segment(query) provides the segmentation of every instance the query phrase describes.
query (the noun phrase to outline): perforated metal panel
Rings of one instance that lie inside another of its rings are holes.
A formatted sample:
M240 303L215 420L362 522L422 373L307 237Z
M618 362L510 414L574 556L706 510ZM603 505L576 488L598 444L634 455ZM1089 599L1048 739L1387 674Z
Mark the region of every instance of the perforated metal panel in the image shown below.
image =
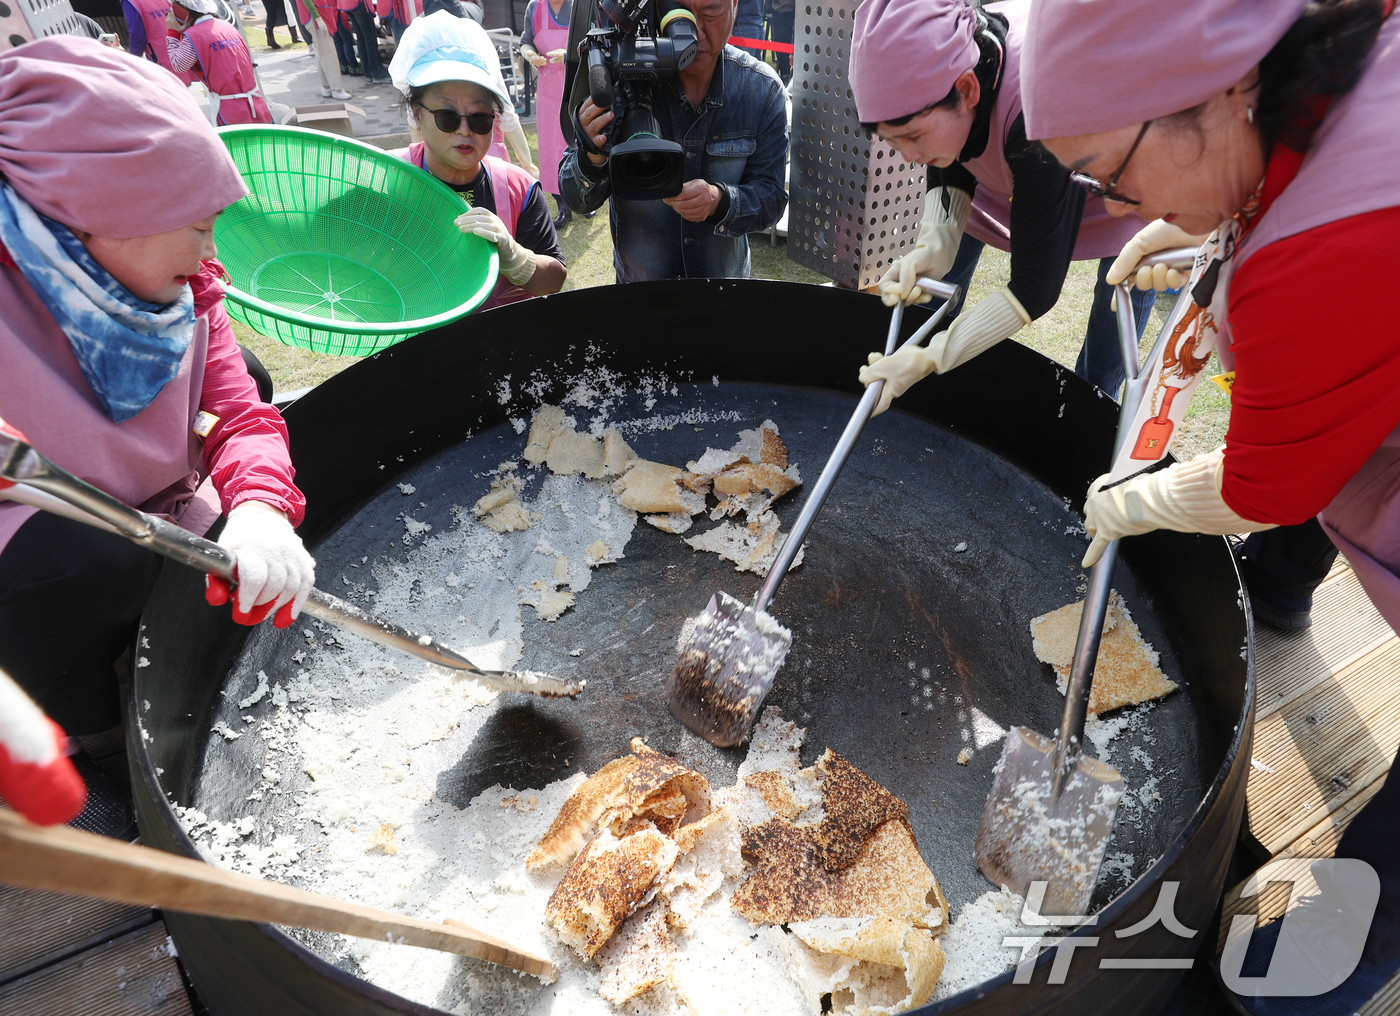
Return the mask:
M77 22L70 0L0 0L0 52L27 42L59 34L76 34Z
M850 288L873 286L892 261L914 245L922 215L927 172L922 166L905 163L891 146L862 130L847 76L850 42L857 2L816 5L799 0L795 35L789 196L788 257Z

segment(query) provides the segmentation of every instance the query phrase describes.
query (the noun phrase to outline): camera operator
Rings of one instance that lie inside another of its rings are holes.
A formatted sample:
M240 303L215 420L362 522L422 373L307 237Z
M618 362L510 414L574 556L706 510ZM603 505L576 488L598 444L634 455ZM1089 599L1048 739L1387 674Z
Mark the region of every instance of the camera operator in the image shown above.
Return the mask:
M692 63L657 87L654 111L661 137L681 144L685 152L685 182L678 196L656 200L612 200L609 212L617 283L688 277L747 277L751 271L747 232L766 229L778 219L786 205L785 170L788 136L784 89L774 71L727 42L736 16L737 0L683 0L697 21L698 51ZM607 155L589 154L579 145L567 153L560 164L559 182L565 203L577 213L588 213L601 206L611 193ZM616 114L598 109L590 99L578 108L577 122L595 146L606 148L606 131Z

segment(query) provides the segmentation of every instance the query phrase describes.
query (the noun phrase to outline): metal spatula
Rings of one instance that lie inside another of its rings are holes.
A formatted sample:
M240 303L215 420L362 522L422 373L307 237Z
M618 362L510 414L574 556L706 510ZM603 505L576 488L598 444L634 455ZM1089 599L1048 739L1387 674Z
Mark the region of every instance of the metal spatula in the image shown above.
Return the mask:
M0 497L20 501L115 532L150 550L198 570L235 582L235 559L227 549L164 520L133 509L54 464L28 444L0 430L0 477L20 486L0 491ZM318 589L313 589L301 612L381 645L439 665L468 673L474 679L497 690L553 697L573 697L582 692L585 682L570 682L547 674L530 671L484 671L429 636L421 635L373 616L357 606ZM52 501L54 497L71 509L65 511Z
M742 742L792 644L791 633L765 612L879 400L884 381L869 385L836 445L792 529L750 605L724 592L716 592L703 613L693 620L693 632L680 652L668 685L668 707L674 716L710 743L726 748ZM957 302L958 286L921 278L919 286L945 302L904 344L919 342L930 333ZM902 322L903 304L893 308L885 349L887 357L895 351Z
M1122 776L1112 765L1084 756L1081 749L1091 684L1105 620L1119 541L1111 542L1091 570L1060 725L1055 738L1047 738L1023 726L1012 727L1008 734L975 842L975 862L988 879L1025 897L1033 880L1047 882L1041 914L1078 916L1086 915L1123 791ZM1117 303L1119 338L1127 378L1115 445L1114 460L1128 433L1145 391L1139 380L1138 338L1131 300L1131 286L1119 285ZM1190 265L1196 252L1192 249L1163 252L1143 260L1142 264Z

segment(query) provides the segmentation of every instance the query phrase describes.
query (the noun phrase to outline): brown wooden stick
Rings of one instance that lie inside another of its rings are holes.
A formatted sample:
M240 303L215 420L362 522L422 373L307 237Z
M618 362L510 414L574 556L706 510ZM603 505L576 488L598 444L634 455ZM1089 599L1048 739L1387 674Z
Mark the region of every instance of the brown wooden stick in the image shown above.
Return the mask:
M273 923L423 947L474 957L541 977L548 983L557 977L557 970L550 960L526 953L495 937L456 921L440 924L396 914L220 869L202 862L65 827L37 827L13 812L0 811L0 883L213 917Z

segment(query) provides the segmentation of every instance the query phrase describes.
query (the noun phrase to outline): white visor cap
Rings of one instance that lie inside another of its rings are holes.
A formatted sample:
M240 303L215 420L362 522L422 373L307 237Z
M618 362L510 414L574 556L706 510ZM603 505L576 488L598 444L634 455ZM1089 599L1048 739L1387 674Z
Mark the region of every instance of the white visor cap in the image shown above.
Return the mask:
M440 10L414 19L404 32L388 68L394 86L406 95L411 87L419 87L445 81L465 81L482 87L496 97L507 110L513 106L500 71L499 59L493 43L481 25Z

